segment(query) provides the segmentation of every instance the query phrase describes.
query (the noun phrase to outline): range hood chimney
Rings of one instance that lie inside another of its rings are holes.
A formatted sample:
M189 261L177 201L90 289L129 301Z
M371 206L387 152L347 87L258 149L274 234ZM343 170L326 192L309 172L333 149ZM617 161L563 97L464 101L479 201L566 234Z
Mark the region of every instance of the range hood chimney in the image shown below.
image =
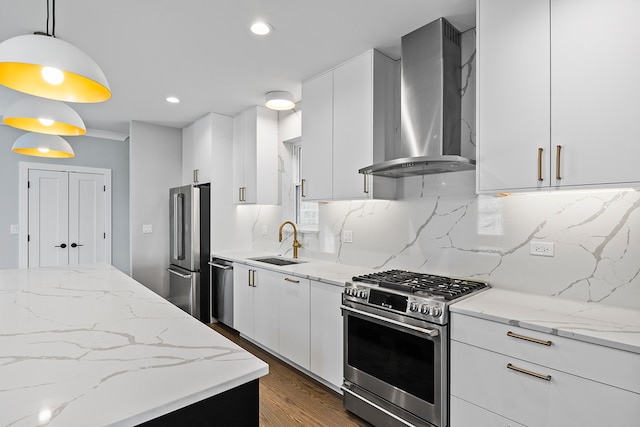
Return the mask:
M475 161L460 156L461 152L461 56L460 45L461 33L443 17L416 30L402 37L401 42L401 142L386 152L393 152L393 158L358 170L363 174L370 174L394 178L475 169Z

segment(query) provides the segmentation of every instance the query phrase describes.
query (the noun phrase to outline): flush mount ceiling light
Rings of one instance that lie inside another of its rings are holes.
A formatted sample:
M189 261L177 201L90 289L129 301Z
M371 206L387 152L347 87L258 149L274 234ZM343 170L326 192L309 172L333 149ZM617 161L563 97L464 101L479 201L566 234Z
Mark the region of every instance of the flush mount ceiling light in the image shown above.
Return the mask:
M166 101L170 103L174 103L175 104L180 103L180 99L174 96L170 96L166 98Z
M86 133L86 128L84 122L77 112L67 105L62 102L41 98L31 97L27 97L17 101L8 107L3 117L3 122L8 125L17 128L30 131L48 134L74 136L82 135Z
M42 157L55 158L71 158L75 156L73 149L67 141L61 137L56 135L51 135L39 133L26 133L17 139L12 146L12 151L19 154Z
M270 34L273 28L268 24L264 22L259 21L254 23L253 23L250 28L251 32L257 35L261 35L262 36Z
M97 64L86 54L68 42L55 38L55 0L53 0L53 29L51 34L48 33L49 19L49 0L47 0L47 33L37 32L31 35L24 35L11 38L0 43L0 84L15 90L37 96L61 101L87 103L101 102L111 98L111 90L105 75Z
M295 106L293 95L289 92L283 91L272 91L266 93L265 98L265 107L275 110L289 110L294 108Z

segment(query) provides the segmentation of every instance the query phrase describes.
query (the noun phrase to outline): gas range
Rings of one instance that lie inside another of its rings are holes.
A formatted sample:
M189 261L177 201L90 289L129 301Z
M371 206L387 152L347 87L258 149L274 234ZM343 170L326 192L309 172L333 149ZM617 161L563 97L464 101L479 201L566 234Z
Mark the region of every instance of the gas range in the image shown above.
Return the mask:
M444 325L448 323L448 306L453 302L467 297L490 287L487 283L483 282L400 270L390 270L354 277L346 284L343 296L343 301L350 301L367 306L372 306L404 316L423 321Z

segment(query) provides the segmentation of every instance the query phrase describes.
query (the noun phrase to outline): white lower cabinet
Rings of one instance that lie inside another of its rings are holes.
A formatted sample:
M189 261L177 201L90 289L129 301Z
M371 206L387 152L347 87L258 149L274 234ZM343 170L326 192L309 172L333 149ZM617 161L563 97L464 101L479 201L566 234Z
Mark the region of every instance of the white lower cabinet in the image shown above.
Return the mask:
M637 426L640 419L640 394L636 389L640 384L636 383L639 359L635 354L472 317L453 313L451 317L451 369L450 388L452 405L451 414L451 427L483 425L568 426L595 427L612 424L619 426ZM627 378L620 377L617 373L628 369ZM496 420L486 424L478 420L485 419ZM521 424L509 424L510 420Z
M310 283L309 279L269 272L273 276L273 280L278 282L279 290L279 353L286 358L303 368L309 369L310 357L310 319L309 315L310 297Z
M267 271L246 266L242 264L234 264L234 328L246 336L260 343L270 350L278 351L278 329L279 325L278 310L278 287L276 282L270 278Z
M280 357L313 374L338 390L342 383L343 333L342 318L340 310L342 287L238 263L234 263L234 328L246 337Z
M311 348L310 371L325 380L338 389L342 385L343 375L343 321L340 309L343 288L318 281L311 281L311 325Z
M505 427L526 427L520 424L494 413L461 399L455 396L451 396L450 403L450 424L453 426L470 426Z

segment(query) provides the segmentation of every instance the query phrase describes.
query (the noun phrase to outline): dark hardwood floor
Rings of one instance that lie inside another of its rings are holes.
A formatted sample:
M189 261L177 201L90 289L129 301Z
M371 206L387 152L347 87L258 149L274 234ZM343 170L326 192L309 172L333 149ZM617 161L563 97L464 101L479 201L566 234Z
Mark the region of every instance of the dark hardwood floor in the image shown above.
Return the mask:
M269 374L260 379L260 427L317 426L321 427L334 426L346 427L351 426L365 427L371 425L343 409L341 396L310 377L291 367L270 354L241 338L238 332L221 324L208 324L213 329L237 344L265 362L269 365Z

